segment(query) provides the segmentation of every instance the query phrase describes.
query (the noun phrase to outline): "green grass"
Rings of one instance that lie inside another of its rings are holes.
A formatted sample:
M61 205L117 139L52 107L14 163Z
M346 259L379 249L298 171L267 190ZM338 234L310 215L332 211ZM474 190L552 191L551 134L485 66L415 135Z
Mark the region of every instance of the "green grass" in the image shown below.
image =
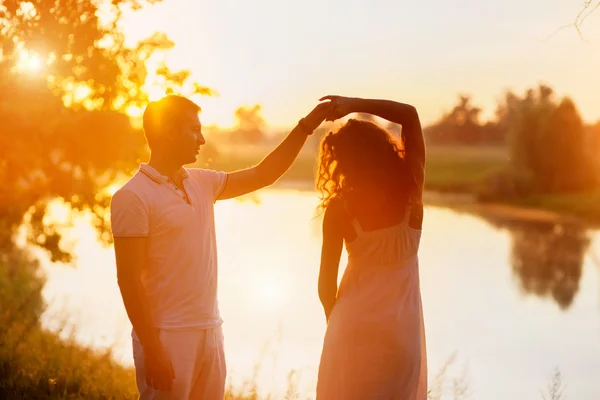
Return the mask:
M425 186L426 190L441 192L466 193L475 193L482 181L492 174L505 168L508 164L508 157L505 148L493 146L487 147L449 146L429 146L427 152Z
M216 160L208 165L209 168L229 172L251 167L259 163L266 154L257 152L255 153L246 153L238 155L232 155L226 154L222 155ZM315 157L305 154L301 154L295 161L290 168L282 178L290 180L305 180L314 181L314 171L316 167L316 162Z
M483 147L478 148L465 146L430 146L428 150L426 168L426 189L435 191L452 192L474 192L479 183L490 174L503 168L507 165L507 157L505 149L497 146ZM265 156L267 150L251 150L243 153L233 154L223 153L213 162L208 165L210 168L229 172L253 166ZM316 155L308 152L302 152L282 179L314 181L316 162Z

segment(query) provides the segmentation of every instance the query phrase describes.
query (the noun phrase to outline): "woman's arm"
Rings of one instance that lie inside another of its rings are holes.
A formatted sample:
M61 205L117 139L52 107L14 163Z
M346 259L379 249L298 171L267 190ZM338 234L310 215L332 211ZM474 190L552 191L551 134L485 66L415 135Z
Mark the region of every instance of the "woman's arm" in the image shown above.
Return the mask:
M341 118L351 113L368 113L385 119L392 122L402 125L402 133L405 139L406 160L411 167L417 183L421 190L423 186L426 154L424 138L418 113L415 107L411 105L389 100L352 98L337 96L327 96L322 98L332 100L334 111L334 119Z
M335 304L338 290L337 284L339 267L343 244L343 235L340 220L342 216L341 212L343 210L340 204L334 201L325 210L323 222L323 238L320 269L318 285L318 291L320 300L323 306L327 322Z

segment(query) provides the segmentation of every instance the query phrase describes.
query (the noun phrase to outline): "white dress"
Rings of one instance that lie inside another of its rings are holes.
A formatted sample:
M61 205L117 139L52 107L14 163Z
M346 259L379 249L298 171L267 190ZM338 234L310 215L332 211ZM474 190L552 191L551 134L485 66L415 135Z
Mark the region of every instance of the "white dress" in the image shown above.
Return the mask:
M421 232L408 226L409 208L403 220L399 225L372 231L363 231L355 218L352 222L358 238L347 244L348 265L343 276L338 293L338 298L330 316L319 367L317 393L317 400L368 400L372 399L399 400L427 400L427 369L424 324L420 291L418 254Z

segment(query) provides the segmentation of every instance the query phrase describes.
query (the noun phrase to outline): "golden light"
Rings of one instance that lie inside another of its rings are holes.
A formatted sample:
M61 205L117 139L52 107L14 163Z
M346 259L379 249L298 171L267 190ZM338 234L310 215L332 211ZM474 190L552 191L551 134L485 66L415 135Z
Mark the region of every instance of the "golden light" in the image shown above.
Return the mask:
M286 301L286 290L284 281L275 277L267 275L262 275L264 276L257 277L252 286L254 293L254 298L257 302L259 307L263 309L272 309L281 307Z
M135 118L140 118L143 114L144 109L134 105L130 105L125 109L125 113L130 117Z
M162 86L158 83L155 82L149 85L145 85L145 90L148 95L150 101L155 101L160 99L165 96L166 92L163 86Z
M196 80L192 72L192 77L185 82L183 86L175 89L177 93L188 97L202 107L202 123L206 126L218 126L220 129L233 127L235 121L231 104L225 104L223 100L217 97L205 96L195 93L194 81ZM180 63L175 54L169 51L159 51L154 54L145 61L147 72L146 80L140 89L143 93L147 95L149 101L154 101L158 100L166 95L169 84L164 76L156 73L164 64L177 71ZM140 119L143 113L145 107L141 107L134 105L125 106L125 113L130 117L134 119L134 124L137 126L136 120ZM124 104L116 102L114 107L119 108Z
M69 221L71 214L71 207L66 203L64 199L60 198L61 199L55 199L48 203L47 207L46 214L43 219L43 224L58 224L60 225L65 224Z
M113 183L107 187L106 187L104 191L111 196L113 196L116 192L123 184L125 182L116 182L118 183Z
M20 71L33 73L37 72L42 69L44 64L41 58L37 53L26 50L21 50L19 60L16 67Z

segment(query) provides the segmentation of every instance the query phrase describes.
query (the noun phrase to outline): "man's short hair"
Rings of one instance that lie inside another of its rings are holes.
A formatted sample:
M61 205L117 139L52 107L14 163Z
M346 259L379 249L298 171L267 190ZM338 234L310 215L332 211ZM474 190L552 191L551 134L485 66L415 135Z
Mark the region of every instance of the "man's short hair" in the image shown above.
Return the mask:
M187 98L177 95L167 95L159 100L149 103L146 108L143 114L143 127L146 138L150 147L164 134L166 128L178 124L191 112L200 113L201 107Z

